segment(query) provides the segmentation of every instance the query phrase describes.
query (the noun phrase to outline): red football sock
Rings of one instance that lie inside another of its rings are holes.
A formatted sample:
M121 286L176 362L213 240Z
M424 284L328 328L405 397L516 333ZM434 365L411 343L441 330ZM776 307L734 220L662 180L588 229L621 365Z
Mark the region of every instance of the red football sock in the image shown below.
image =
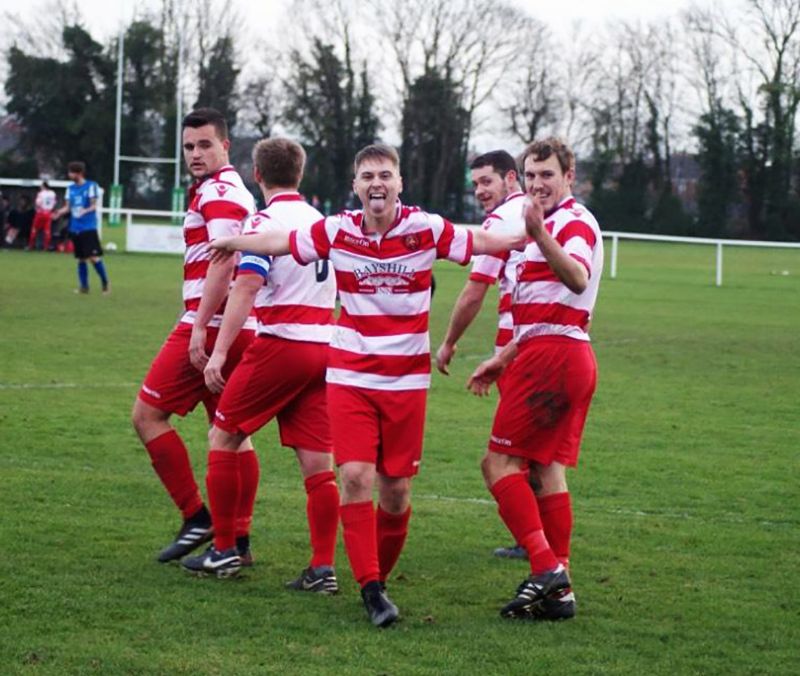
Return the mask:
M312 557L309 565L313 567L326 566L334 566L334 560L339 518L339 505L340 499L334 471L323 471L306 478L304 482L307 495L307 503L306 507L312 553Z
M569 567L570 544L573 521L570 496L569 492L562 492L537 498L541 518L545 535L555 556L565 567Z
M525 548L528 554L532 574L538 574L557 568L558 562L550 548L543 531L536 498L523 472L504 476L492 485L491 492L497 501L499 514L519 544Z
M214 528L214 547L220 551L233 548L236 540L235 525L240 493L239 460L239 451L210 450L209 455L206 483Z
M251 529L254 507L260 476L260 468L257 453L253 450L238 452L239 458L240 491L235 523L235 532L236 538L249 535Z
M372 501L366 501L341 505L340 511L343 528L343 539L353 574L358 583L362 587L370 582L379 580L379 567L377 551L376 528L376 520L374 507Z
M377 537L380 574L380 580L385 582L396 563L403 548L408 532L408 525L411 514L411 507L401 514L393 514L385 511L378 505L377 514Z
M155 471L177 507L185 520L197 512L204 504L193 474L188 452L182 440L175 430L170 430L146 443L145 445Z

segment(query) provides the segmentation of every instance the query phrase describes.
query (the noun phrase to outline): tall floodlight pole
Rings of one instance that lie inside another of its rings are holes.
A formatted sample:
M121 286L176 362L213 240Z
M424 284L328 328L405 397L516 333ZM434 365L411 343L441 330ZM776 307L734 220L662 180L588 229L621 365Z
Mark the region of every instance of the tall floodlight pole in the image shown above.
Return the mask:
M176 82L176 121L175 144L175 164L174 187L178 189L180 182L182 159L182 131L181 127L182 117L182 90L183 52L183 32L181 31L178 38L178 58Z
M121 122L122 104L123 82L124 42L124 30L121 26L119 35L118 46L117 83L116 102L115 131L114 170L114 177L113 181L114 185L119 185L119 171L121 140Z

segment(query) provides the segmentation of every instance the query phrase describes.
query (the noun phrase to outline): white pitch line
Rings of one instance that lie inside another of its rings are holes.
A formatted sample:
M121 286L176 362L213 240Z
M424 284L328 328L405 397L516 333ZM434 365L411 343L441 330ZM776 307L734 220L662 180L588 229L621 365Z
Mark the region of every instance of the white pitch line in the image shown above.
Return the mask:
M0 390L17 390L40 389L84 389L125 388L136 387L136 383L21 383L17 384L11 383L0 383Z
M709 521L721 522L737 524L745 524L755 522L763 526L797 526L796 522L789 520L782 521L762 520L749 520L730 513L709 517L683 513L660 512L630 509L599 509L588 506L579 509L589 512L644 518L661 518L683 520L703 519ZM496 503L493 499L445 496L428 494L413 496L417 499L495 506Z

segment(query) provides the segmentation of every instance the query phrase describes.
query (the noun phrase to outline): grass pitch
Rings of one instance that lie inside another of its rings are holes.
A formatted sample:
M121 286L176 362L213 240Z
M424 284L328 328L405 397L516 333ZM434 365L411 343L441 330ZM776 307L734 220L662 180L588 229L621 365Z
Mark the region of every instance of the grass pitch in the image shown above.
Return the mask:
M178 526L178 519L129 424L129 411L142 376L180 311L180 262L177 257L111 254L106 257L113 293L104 298L93 275L90 296L74 296L74 260L66 255L0 251L0 314L3 350L0 362L0 543L0 673L280 674L764 674L797 673L800 507L798 405L800 393L800 251L725 249L725 286L714 288L712 247L622 242L618 280L604 280L592 331L601 374L578 469L570 475L576 521L572 561L580 615L569 623L546 625L502 621L496 614L526 573L525 564L491 558L493 547L510 542L478 471L495 402L473 398L463 389L467 375L491 349L494 316L488 307L460 344L450 379L435 374L430 395L424 464L415 485L410 536L389 587L404 619L387 632L369 626L341 546L337 557L342 593L332 599L287 592L282 585L304 566L307 558L303 487L291 452L281 448L272 425L255 436L263 467L253 538L257 566L235 581L198 580L153 559ZM438 289L432 313L432 347L437 345L467 271L446 263L437 268ZM205 423L200 410L176 424L192 451L200 481L205 471ZM121 230L107 229L105 237L120 239Z

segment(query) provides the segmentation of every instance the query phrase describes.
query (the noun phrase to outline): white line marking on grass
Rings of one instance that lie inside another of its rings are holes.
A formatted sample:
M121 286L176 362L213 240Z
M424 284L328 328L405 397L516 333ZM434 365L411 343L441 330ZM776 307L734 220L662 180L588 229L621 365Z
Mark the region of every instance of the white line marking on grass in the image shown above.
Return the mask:
M20 383L16 384L12 383L0 383L0 390L16 390L39 389L93 389L116 388L128 388L138 386L134 383Z
M685 513L664 512L614 508L610 509L602 509L589 506L579 509L589 512L618 515L622 516L646 518L661 518L683 520L703 519L709 522L718 522L738 524L746 524L755 522L763 526L796 526L797 522L790 520L769 520L747 519L731 513L722 514L711 516L702 516ZM444 496L427 494L428 495L419 495L414 499L463 503L496 506L494 499L462 497Z

